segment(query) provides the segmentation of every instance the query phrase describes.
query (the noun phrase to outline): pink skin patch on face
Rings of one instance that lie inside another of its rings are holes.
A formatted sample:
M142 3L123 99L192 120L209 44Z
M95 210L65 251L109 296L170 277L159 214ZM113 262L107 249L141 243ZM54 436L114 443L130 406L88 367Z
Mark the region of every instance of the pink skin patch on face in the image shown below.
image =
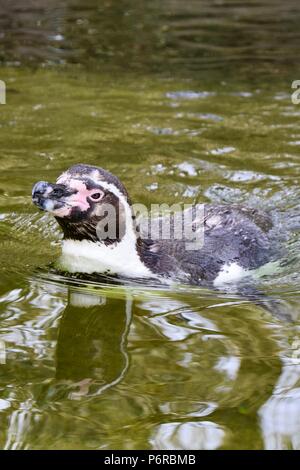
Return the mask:
M83 212L87 211L90 207L90 202L89 204L88 198L94 195L100 193L103 197L103 193L99 188L92 189L88 189L83 181L76 179L72 179L65 176L67 175L62 175L57 181L58 184L64 184L70 188L77 190L77 192L65 198L64 201L67 204L63 207L52 211L56 216L60 217L64 217L69 216L71 212L74 207L79 208ZM100 196L99 200L102 198Z

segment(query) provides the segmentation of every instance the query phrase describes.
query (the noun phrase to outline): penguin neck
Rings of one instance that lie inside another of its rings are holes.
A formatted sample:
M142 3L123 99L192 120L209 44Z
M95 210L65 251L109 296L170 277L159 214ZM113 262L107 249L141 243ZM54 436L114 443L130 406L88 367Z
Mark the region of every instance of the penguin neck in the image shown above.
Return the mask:
M146 249L146 244L138 237L134 221L130 211L130 217L126 217L126 228L125 233L121 239L117 240L107 240L81 239L64 238L62 244L62 255L59 262L59 266L65 270L74 273L78 272L90 274L97 273L117 275L128 277L153 277L152 272L142 260Z

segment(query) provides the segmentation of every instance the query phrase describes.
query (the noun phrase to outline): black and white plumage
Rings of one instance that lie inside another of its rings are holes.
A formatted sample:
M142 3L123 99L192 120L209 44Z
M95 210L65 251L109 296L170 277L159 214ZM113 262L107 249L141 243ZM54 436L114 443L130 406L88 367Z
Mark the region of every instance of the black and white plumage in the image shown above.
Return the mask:
M186 240L168 239L152 239L143 236L145 228L142 222L136 228L137 223L127 191L118 178L110 173L100 168L81 164L72 167L60 176L55 184L40 182L33 187L33 202L40 208L53 214L63 230L62 254L61 265L70 272L97 273L107 273L136 278L155 278L208 286L213 285L218 286L229 281L236 281L274 259L275 250L272 236L273 230L273 223L269 215L259 210L236 205L204 205L202 225L204 230L204 245L196 250L186 250ZM103 204L110 204L115 207L118 220L115 237L111 239L99 239L97 225L103 217Z

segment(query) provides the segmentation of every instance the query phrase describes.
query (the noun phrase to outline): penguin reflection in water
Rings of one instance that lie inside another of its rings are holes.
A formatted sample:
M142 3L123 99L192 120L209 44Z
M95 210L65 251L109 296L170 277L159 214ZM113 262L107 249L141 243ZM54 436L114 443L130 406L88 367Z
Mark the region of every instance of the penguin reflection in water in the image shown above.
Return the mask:
M157 279L164 282L177 282L208 287L220 287L231 282L236 283L250 275L258 268L276 259L278 252L275 241L273 221L269 215L259 210L237 205L217 205L203 204L202 220L193 219L193 213L189 219L191 224L201 225L203 233L203 242L198 249L186 250L186 239L177 240L173 235L168 239L155 239L145 236L145 228L142 221L138 227L129 196L126 189L117 177L101 168L80 164L72 167L60 176L55 184L42 181L35 185L32 192L33 202L41 209L54 215L63 232L61 266L68 272L89 274L102 273L131 278ZM97 228L103 217L103 206L109 204L115 208L116 218L116 230L114 238L101 239Z
M58 326L56 353L56 380L50 383L51 399L55 402L61 398L62 391L71 400L80 401L80 408L86 413L92 411L103 426L108 441L127 443L133 421L139 423L139 429L143 429L142 438L150 442L154 449L173 449L174 444L180 449L187 449L186 436L190 436L191 442L198 449L220 448L226 436L226 428L230 429L230 440L237 442L239 430L236 430L236 420L240 419L240 407L244 406L246 396L249 409L259 411L263 417L262 423L255 420L256 432L270 430L269 421L274 422L276 431L276 410L284 408L282 402L272 408L270 404L277 398L272 395L272 387L283 378L278 350L282 347L274 339L274 330L266 328L266 323L251 303L241 304L244 313L233 320L229 314L232 307L223 303L223 315L215 314L213 299L187 298L174 293L160 295L158 291L129 298L127 289L120 288L118 299L113 296L92 294L81 287L69 289L69 299ZM218 413L214 413L219 398L223 405L234 401L235 405L227 415L225 428L218 423ZM203 413L204 404L209 405L204 420L196 421L197 411ZM111 413L115 414L116 406L119 412L113 422L123 423L116 427L112 422ZM239 333L233 336L225 332L231 332L233 323ZM272 368L266 363L265 357L272 357ZM176 413L187 418L179 421L174 418ZM210 409L211 397L215 397L215 402ZM253 382L253 371L257 371L256 378ZM247 414L244 418L246 423L250 420Z
M132 314L132 301L126 298L120 309L120 301L115 299L108 299L104 296L88 294L75 289L70 289L68 302L60 322L56 353L56 379L70 387L69 398L77 400L84 396L96 396L101 394L106 390L118 384L124 377L127 371L129 363L126 341Z

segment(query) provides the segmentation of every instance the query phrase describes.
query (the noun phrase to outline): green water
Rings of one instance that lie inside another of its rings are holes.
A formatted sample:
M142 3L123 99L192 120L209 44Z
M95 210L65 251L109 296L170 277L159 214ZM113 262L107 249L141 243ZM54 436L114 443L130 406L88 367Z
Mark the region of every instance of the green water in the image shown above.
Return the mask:
M120 1L95 1L39 2L17 1L1 8L0 79L7 83L6 105L0 105L0 429L0 448L15 449L225 449L300 448L300 346L299 235L290 228L299 223L300 135L300 107L291 103L291 82L300 78L298 63L300 8L297 1L250 2L246 8L238 2ZM233 293L214 292L185 286L169 287L107 279L96 282L57 273L52 265L59 255L60 232L54 220L31 204L31 186L38 180L52 181L65 169L78 162L100 165L121 177L134 202L146 204L202 201L221 203L240 202L272 212L285 241L286 253L279 269L263 273L256 282L258 289L279 302L281 315Z

